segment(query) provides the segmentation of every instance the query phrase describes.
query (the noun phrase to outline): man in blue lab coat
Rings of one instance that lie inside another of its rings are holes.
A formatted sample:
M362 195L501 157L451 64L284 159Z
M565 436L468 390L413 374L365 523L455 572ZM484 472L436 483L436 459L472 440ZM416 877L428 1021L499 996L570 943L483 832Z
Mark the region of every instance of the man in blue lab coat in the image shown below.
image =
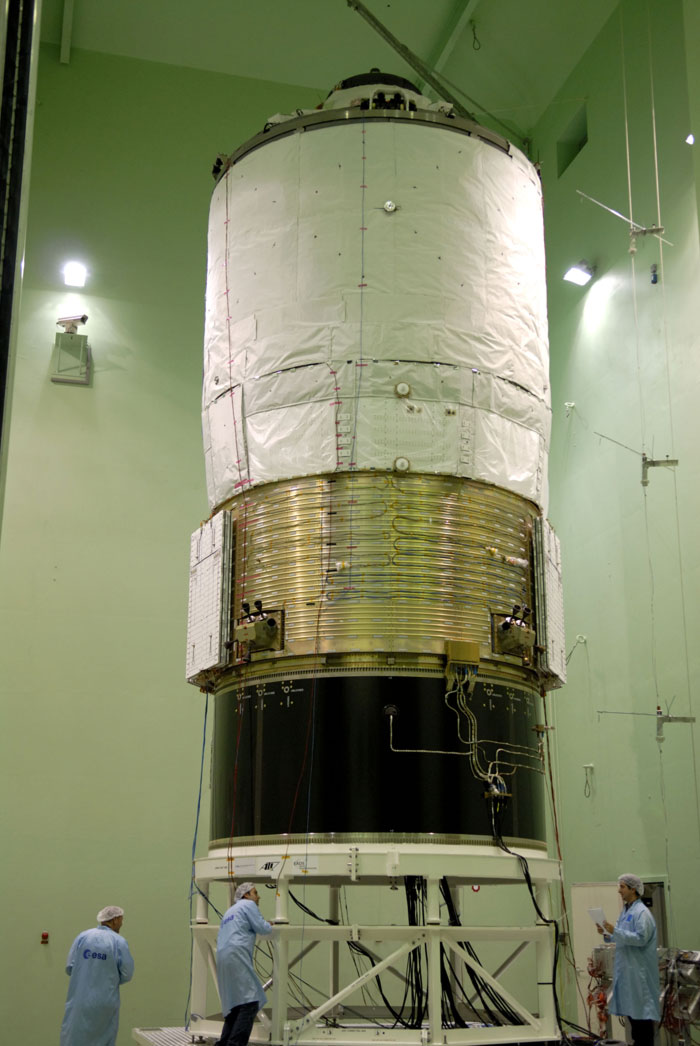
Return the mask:
M70 981L60 1039L61 1046L114 1046L117 1037L120 1000L119 987L133 976L134 964L127 941L119 933L124 917L123 908L109 905L97 914L98 926L83 932L76 937L69 952L66 968Z
M221 1037L216 1046L246 1046L257 1014L266 1002L266 997L253 965L253 953L257 934L268 935L272 933L272 926L261 915L258 909L259 895L254 883L246 882L237 887L234 897L234 904L224 913L217 938L217 972L222 1009L225 1019Z
M610 1013L627 1017L630 1022L634 1046L654 1046L654 1022L659 1020L659 977L657 951L657 933L654 919L649 910L640 899L644 891L644 884L638 876L626 873L618 878L618 891L623 902L623 909L615 925L604 923L605 930L615 944L612 995L609 1002Z

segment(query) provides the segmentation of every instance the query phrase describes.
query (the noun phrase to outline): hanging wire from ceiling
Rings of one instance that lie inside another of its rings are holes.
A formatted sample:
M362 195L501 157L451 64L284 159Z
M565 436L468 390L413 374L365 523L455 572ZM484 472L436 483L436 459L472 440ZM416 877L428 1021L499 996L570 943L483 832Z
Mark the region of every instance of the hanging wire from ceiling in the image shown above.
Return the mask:
M475 51L479 51L482 45L477 36L475 21L473 19L469 21L469 25L472 31L473 40L472 41L472 49Z

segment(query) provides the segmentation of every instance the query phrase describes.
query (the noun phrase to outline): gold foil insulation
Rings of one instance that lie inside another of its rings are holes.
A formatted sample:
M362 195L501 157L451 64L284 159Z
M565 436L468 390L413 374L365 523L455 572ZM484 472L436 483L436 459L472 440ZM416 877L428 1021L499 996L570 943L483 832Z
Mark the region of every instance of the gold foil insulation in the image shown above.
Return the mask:
M382 474L356 472L307 478L254 488L230 503L235 532L233 607L234 627L243 617L242 605L261 601L265 612L280 619L280 650L253 652L254 661L343 654L348 668L363 655L393 655L396 666L407 660L443 658L448 648L478 650L483 661L493 658L493 615L509 615L514 605L532 606L531 529L538 509L525 499L494 486L445 476ZM522 659L499 656L494 660L522 669Z

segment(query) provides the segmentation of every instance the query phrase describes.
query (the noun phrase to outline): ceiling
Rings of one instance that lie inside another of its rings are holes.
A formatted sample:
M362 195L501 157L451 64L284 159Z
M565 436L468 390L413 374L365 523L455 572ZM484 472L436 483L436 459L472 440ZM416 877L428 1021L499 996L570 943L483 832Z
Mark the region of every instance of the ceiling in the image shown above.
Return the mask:
M61 44L65 6L67 14L64 42L75 48L319 89L319 101L337 81L375 66L417 80L416 74L344 0L97 0L42 0L42 40ZM489 112L527 134L618 4L618 0L390 0L365 0L367 8L401 41L473 99L465 105L478 115Z

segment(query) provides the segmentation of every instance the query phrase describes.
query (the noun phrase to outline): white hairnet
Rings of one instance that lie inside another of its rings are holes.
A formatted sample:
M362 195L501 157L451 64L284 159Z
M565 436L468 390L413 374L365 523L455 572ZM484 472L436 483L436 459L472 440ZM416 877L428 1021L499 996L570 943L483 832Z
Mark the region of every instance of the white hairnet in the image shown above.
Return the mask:
M250 891L255 888L255 884L251 882L244 882L237 887L234 896L234 902L236 902L243 898Z
M124 915L124 910L118 906L107 906L100 910L97 915L97 919L98 923L103 923L111 921L113 919Z
M644 893L644 884L641 878L633 874L623 874L618 877L618 883L623 883L636 891L639 897L642 897Z

